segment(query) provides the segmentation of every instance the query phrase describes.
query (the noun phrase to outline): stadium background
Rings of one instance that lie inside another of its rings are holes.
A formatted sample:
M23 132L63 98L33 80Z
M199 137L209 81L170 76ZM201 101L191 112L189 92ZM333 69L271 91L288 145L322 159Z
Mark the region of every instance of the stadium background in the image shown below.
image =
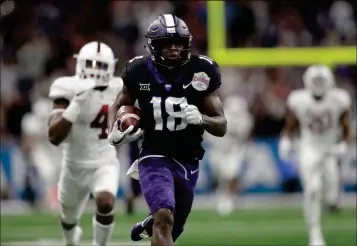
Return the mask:
M301 76L306 66L312 63L326 63L334 69L338 85L348 90L355 102L357 85L356 42L357 5L354 1L235 1L148 1L42 0L4 1L1 5L1 191L2 202L1 241L32 241L44 238L58 239L60 235L53 215L32 213L28 215L16 217L5 215L5 211L11 213L29 211L19 202L29 200L29 190L41 194L41 183L34 176L34 172L26 157L21 128L22 117L30 111L34 101L47 96L49 86L56 77L73 74L75 61L72 57L86 42L99 39L111 46L119 60L116 72L119 76L123 64L134 56L144 54L144 34L150 21L160 14L173 13L185 20L193 35L193 53L207 54L221 65L223 87L221 93L222 99L232 94L238 94L246 99L255 120L251 149L254 154L247 162L242 178L244 196L237 199L237 206L248 209L245 213L236 212L231 217L223 219L215 214L213 200L206 200L213 195L214 180L207 158L202 161L202 170L197 192L198 196L192 218L180 243L184 245L290 245L303 244L306 237L300 210L289 206L297 207L301 205L300 196L287 194L300 191L296 161L282 162L277 155L278 136L284 122L283 117L286 109L285 100L290 90L302 87ZM337 216L325 218L328 237L334 245L356 245L356 205L352 201L352 208ZM356 183L356 132L354 131L354 143L350 147L349 154L341 160L342 180L345 189L355 201ZM122 243L127 241L130 224L145 215L143 211L131 218L118 216L118 228L122 228L114 238ZM122 175L119 197L127 190L128 179ZM121 154L123 166L127 165L128 158L124 148ZM356 108L354 104L351 122L356 129ZM90 227L90 220L88 215L84 220L85 228ZM290 207L271 211L268 207L282 207ZM259 212L251 212L256 207L262 208ZM250 199L252 193L259 194ZM215 228L218 222L221 229ZM201 208L209 208L205 212Z

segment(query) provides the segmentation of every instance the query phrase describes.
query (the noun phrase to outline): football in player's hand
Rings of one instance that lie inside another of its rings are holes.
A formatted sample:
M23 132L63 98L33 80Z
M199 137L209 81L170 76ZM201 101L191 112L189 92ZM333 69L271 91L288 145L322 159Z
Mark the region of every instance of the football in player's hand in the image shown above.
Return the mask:
M124 131L129 127L132 125L134 126L133 132L134 132L139 128L140 122L140 109L136 107L132 106L121 106L117 114L117 117L119 130L123 132Z

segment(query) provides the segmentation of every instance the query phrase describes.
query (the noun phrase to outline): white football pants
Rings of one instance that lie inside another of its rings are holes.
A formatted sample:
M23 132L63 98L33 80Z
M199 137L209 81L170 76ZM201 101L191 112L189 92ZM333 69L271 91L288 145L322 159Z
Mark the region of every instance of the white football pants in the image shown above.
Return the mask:
M91 194L95 197L100 192L104 191L109 192L115 196L117 195L119 183L120 167L119 162L117 159L111 164L102 166L98 168L89 169L89 168L74 169L68 168L64 165L61 171L58 187L58 198L61 208L61 217L64 222L70 224L77 223L83 213L85 207Z

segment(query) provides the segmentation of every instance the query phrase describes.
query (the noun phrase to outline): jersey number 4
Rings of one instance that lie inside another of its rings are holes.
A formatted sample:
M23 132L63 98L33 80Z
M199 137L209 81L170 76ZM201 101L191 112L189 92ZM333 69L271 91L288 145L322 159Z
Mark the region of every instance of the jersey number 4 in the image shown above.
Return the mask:
M155 130L163 130L164 126L164 116L166 116L166 128L171 131L177 131L182 130L186 128L188 123L185 118L184 108L188 105L186 98L182 97L180 98L172 97L168 97L165 101L160 97L153 97L151 101L153 105L153 111L155 123Z
M107 127L108 109L108 105L103 105L101 108L101 109L93 121L91 122L90 127L93 128L100 128L101 130L100 134L98 136L99 139L106 139L107 137Z

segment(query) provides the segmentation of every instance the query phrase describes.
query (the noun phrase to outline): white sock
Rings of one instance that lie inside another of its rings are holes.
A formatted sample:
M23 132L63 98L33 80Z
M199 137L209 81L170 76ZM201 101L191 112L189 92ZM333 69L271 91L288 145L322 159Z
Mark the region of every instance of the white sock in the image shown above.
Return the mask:
M63 233L65 242L65 245L77 245L79 243L82 232L81 228L77 225L70 230L66 230L62 228Z
M340 183L340 172L337 163L331 161L325 163L324 183L325 193L325 201L326 201L328 205L338 205L340 192L342 191L342 189Z
M217 196L217 209L219 214L224 215L228 215L233 212L234 208L234 202L233 198L230 194L226 193L221 193L221 194Z
M93 245L98 246L106 246L111 237L114 227L114 222L109 225L104 225L100 224L93 216L92 224L93 228Z
M339 204L340 186L338 185L334 185L336 186L331 186L330 185L331 189L327 191L326 192L325 198L327 205L331 206L333 205L338 206Z
M321 216L321 193L320 191L316 191L314 192L305 192L304 195L304 213L309 235L309 245L324 245L324 242L322 234L320 218Z

